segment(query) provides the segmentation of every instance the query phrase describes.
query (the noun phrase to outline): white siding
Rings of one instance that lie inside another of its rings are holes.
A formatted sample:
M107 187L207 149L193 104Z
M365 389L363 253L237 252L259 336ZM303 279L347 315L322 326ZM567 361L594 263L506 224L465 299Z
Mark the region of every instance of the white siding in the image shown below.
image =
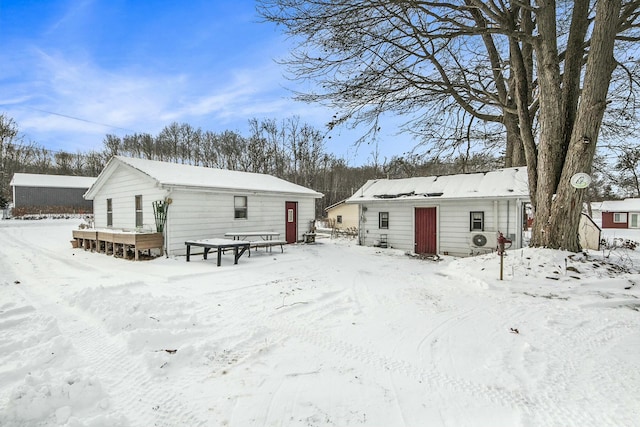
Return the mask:
M361 217L364 221L361 225L360 240L362 245L373 246L379 239L381 234L386 234L389 246L395 248L413 252L415 240L415 208L436 207L437 253L446 253L457 256L466 256L489 251L495 248L497 242L491 241L488 245L488 249L483 249L472 248L470 244L471 233L470 228L470 211L484 211L484 231L490 234L500 231L508 238L514 238L513 248L521 247L520 239L522 226L521 203L514 200L503 200L481 199L479 200L459 200L453 201L443 200L426 203L404 202L397 200L382 200L378 202L362 205L366 208ZM389 229L379 229L378 224L379 212L389 212Z
M290 201L298 201L298 217L297 238L298 242L303 240L303 234L311 231L315 223L315 204L317 199L305 198L299 198L296 200L286 199ZM283 201L283 218L284 216L284 199Z
M388 246L409 251L413 251L413 219L412 208L406 204L394 203L387 201L366 205L367 210L363 212L364 222L361 224L360 233L363 239L362 244L369 246L375 245L379 240L381 235L386 234L388 239ZM379 212L389 212L389 229L379 229Z
M225 232L236 231L275 231L281 233L281 239L285 239L285 201L298 201L298 240L302 240L302 234L309 231L309 225L314 218L315 206L315 199L310 198L237 192L213 192L178 190L171 192L172 203L169 208L167 218L167 247L169 254L176 255L185 254L185 240L219 237L224 237ZM234 196L247 196L248 214L248 219L234 219Z
M170 197L172 201L168 208L165 232L168 255L181 255L186 253L185 240L214 237L223 237L227 231L276 231L281 233L281 238L285 239L285 201L298 202L298 217L297 240L301 242L304 233L308 231L315 214L315 197L291 196L250 192L222 192L211 189L201 191L175 188L171 191L158 187L155 180L136 170L125 166L119 166L107 179L94 198L95 227L102 228L107 226L107 199L112 198L113 218L113 228L124 229L135 229L135 195L142 195L143 207L143 230L156 231L152 202ZM247 196L248 212L248 219L234 219L234 196Z
M142 195L143 209L143 229L147 231L156 231L155 220L152 203L157 200L163 200L166 195L166 190L159 189L155 184L154 180L132 169L124 167L118 167L100 189L94 198L94 205L95 227L100 228L107 227L107 199L112 198L113 220L113 228L124 229L135 229L135 195Z

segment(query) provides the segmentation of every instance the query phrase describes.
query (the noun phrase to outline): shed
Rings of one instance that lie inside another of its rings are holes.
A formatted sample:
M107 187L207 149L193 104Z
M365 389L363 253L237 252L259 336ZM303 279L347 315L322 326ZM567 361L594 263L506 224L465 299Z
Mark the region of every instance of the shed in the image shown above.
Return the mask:
M579 227L579 232L580 246L585 249L599 250L601 241L601 229L593 219L589 215L582 213L580 218Z
M527 171L526 167L499 169L491 172L399 179L385 179L369 180L345 202L359 206L359 243L368 246L383 245L401 249L418 254L446 254L458 256L465 256L489 252L496 249L498 232L513 241L511 248L522 248L524 240L523 232L526 222L526 205L529 201Z
M623 200L603 201L600 206L602 221L602 229L635 229L640 228L640 198L628 198Z
M324 210L327 214L327 222L329 223L330 227L339 230L349 230L347 229L357 230L359 225L358 221L359 215L358 206L353 204L346 204L346 199L329 206Z
M163 228L167 253L173 255L186 254L185 241L195 239L223 237L226 232L274 231L279 233L290 243L301 241L315 218L315 200L324 196L321 193L270 175L227 170L118 156L114 156L107 164L92 187L85 193L85 198L93 201L96 228L102 227L155 232L157 228L154 212L154 202L168 202L166 222Z
M13 195L13 215L18 216L28 214L53 213L92 213L93 204L83 198L84 193L96 182L96 177L90 177L21 173L15 173L10 183Z

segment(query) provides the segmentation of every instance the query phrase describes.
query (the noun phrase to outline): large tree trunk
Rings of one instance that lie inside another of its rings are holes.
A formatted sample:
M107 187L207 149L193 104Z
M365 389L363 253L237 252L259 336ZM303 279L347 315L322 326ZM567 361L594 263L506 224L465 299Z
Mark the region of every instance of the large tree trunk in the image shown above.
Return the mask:
M543 0L538 2L538 24L540 35L537 40L535 46L537 54L540 108L540 127L537 169L537 187L535 191L535 218L531 242L532 246L547 246L549 234L549 220L551 212L551 203L562 168L563 163L562 152L562 132L564 128L561 100L561 80L558 59L556 23L556 6L554 0Z
M610 78L615 66L613 52L616 30L621 7L621 0L598 1L590 52L588 57L583 90L562 174L548 220L547 246L556 249L565 249L571 251L580 251L578 233L579 223L585 189L576 189L571 186L570 179L575 173L582 172L590 173L596 147L596 143L605 109Z

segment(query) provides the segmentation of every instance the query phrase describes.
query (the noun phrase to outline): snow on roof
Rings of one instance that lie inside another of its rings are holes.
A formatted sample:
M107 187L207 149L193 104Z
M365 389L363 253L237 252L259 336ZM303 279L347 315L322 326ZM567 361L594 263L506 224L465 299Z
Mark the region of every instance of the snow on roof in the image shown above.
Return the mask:
M388 179L370 180L347 200L348 203L361 203L365 201L370 201L384 199L394 199L411 200L428 198L447 199L477 198L490 197L529 197L527 171L526 167L518 167L516 168L506 168L484 173L476 173L440 176L420 177L401 179Z
M325 208L325 211L327 211L339 206L345 203L346 201L346 199L344 199L342 200L337 202Z
M640 212L640 198L628 198L623 200L607 201L602 201L600 209L603 212Z
M140 171L158 181L160 185L169 186L178 186L257 191L270 192L289 193L312 196L318 198L323 196L322 194L307 188L270 175L188 165L143 159L114 156L115 159Z
M57 175L37 174L19 173L15 173L9 185L19 187L45 187L68 188L90 188L97 179L94 177L85 177L77 176Z

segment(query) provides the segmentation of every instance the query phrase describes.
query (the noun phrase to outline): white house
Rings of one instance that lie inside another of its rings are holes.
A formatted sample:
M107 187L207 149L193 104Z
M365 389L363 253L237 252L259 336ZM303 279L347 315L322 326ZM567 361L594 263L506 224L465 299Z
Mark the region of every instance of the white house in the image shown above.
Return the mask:
M222 237L227 231L278 231L287 242L301 241L315 218L315 200L324 196L315 191L269 175L226 170L140 159L114 156L109 162L86 193L85 198L93 201L96 228L103 227L130 230L156 231L156 219L153 206L154 202L166 202L168 207L164 230L166 251L172 255L185 254L185 240Z
M359 205L359 216L360 244L368 246L383 245L420 254L446 254L458 256L466 256L496 250L498 231L512 241L512 248L522 248L524 239L523 232L527 218L525 206L529 201L528 181L526 167L502 169L490 172L442 176L421 177L402 179L387 179L369 180L345 202Z

